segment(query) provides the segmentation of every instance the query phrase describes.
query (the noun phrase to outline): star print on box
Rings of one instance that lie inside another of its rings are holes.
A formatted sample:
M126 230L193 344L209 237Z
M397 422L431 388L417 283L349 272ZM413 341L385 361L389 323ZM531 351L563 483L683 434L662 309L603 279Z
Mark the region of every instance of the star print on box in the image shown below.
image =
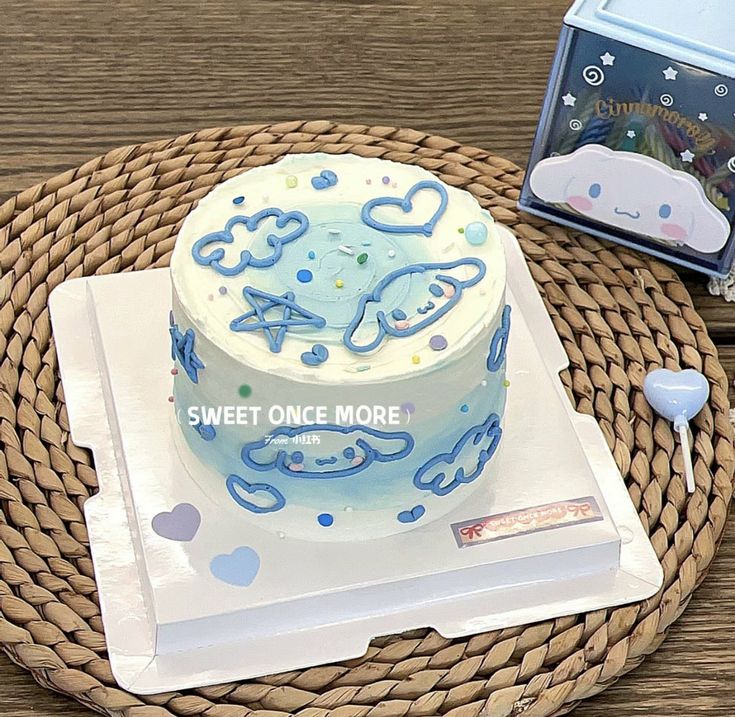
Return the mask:
M664 78L667 80L673 81L677 79L678 73L679 72L670 66L663 71Z
M253 309L232 320L230 324L231 330L237 332L246 332L262 330L268 342L271 352L276 353L280 352L286 335L290 327L309 326L320 328L326 326L326 320L295 303L295 296L293 292L287 292L280 296L274 295L248 286L243 289L243 296ZM280 313L280 317L272 318L274 314Z
M198 371L206 367L194 350L195 336L193 329L188 329L184 334L180 331L177 324L173 323L173 317L171 317L169 330L172 343L172 359L179 361L187 375L194 384L198 383Z
M574 95L567 91L567 94L562 97L563 104L566 106L574 107L576 103L577 99Z
M686 163L692 163L696 156L696 155L687 149L680 154L682 161Z
M607 51L604 55L600 56L603 66L613 66L615 62L616 57Z

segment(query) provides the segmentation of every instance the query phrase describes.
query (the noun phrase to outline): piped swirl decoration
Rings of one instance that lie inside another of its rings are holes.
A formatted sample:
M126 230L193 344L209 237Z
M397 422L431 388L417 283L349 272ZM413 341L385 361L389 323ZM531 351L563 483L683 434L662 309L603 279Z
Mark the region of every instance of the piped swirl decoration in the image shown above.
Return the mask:
M491 341L487 361L487 367L488 371L495 372L501 367L505 358L510 331L511 319L511 307L507 304L502 312L501 324L495 333Z
M192 255L196 263L205 266L210 266L223 276L236 276L243 272L247 267L264 268L270 267L280 260L283 253L283 246L298 239L309 229L309 218L300 211L283 212L280 208L271 207L259 211L251 216L240 215L234 216L227 221L223 230L210 233L198 239L192 246ZM225 250L222 246L214 248L209 254L204 254L203 250L213 244L219 243L230 244L234 242L233 229L237 226L243 226L250 232L256 231L261 223L268 218L275 218L276 227L281 230L291 223L295 223L295 227L283 235L269 233L266 238L266 242L272 249L270 254L261 258L255 256L248 250L241 251L239 260L236 264L228 266L222 263L225 256Z
M418 233L431 236L437 223L447 209L448 199L447 191L443 185L437 182L429 180L422 180L413 185L403 198L389 197L377 197L366 202L363 206L361 214L363 223L379 231L400 234L414 234ZM439 207L432 216L426 222L419 224L393 224L376 219L374 215L374 209L381 207L398 207L405 215L413 212L413 198L419 191L431 191L438 194L440 201Z
M343 426L332 424L312 424L296 427L281 427L265 438L243 445L240 457L247 468L260 472L275 470L286 476L299 479L330 479L351 477L366 470L374 463L386 463L401 460L410 454L415 444L413 436L404 431L386 432L363 425ZM334 455L322 455L307 459L301 450L290 452L277 446L292 445L296 442L317 446L329 444L327 437L342 434L346 438L341 457ZM328 434L317 443L312 441L320 434Z
M472 427L463 434L450 452L437 454L422 465L416 473L413 480L415 487L421 490L429 491L438 496L445 496L463 485L469 484L478 478L496 451L502 436L502 430L500 426L500 417L493 412L483 423ZM448 474L453 468L454 472L450 479ZM471 470L466 470L466 465L471 465Z
M180 362L186 374L193 383L198 383L198 371L204 369L205 365L196 353L194 349L195 339L195 334L192 329L188 329L183 333L179 330L178 325L173 322L173 315L171 315L170 320L169 332L171 337L171 351L172 359Z
M373 291L361 296L356 313L346 329L343 338L344 345L350 350L357 353L363 353L375 350L382 342L386 336L401 338L413 335L431 325L451 310L460 300L464 290L477 284L485 275L486 267L483 261L472 256L450 262L434 263L421 263L405 266L386 275L376 286ZM356 343L355 336L358 330L364 326L368 304L374 303L381 304L385 289L403 277L438 271L433 278L450 286L450 291L445 293L447 300L438 306L431 301L418 312L425 317L418 322L408 325L403 321L391 321L388 317L396 307L379 308L375 316L376 330L374 337L364 343ZM440 272L454 269L460 267L473 267L476 273L471 278L463 280Z

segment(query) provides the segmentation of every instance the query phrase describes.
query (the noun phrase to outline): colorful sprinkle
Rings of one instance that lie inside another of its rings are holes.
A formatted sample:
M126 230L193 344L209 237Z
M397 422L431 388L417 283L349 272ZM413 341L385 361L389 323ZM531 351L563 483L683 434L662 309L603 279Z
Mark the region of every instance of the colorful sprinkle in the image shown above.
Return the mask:
M287 188L294 188L298 185L298 180L296 176L290 175L286 177L286 184Z
M328 237L333 240L338 240L341 238L341 234L340 230L332 228L334 229L328 229Z
M168 398L168 402L171 403L175 402L174 401L174 397L173 396L169 396Z
M227 288L223 286L220 286L218 290L218 291L220 295L224 295L227 294Z
M324 527L328 527L332 526L334 522L334 518L331 514L327 513L321 513L317 519L319 524Z
M488 235L488 227L482 222L472 222L465 227L465 237L468 243L474 246L480 246L486 242Z
M350 256L354 256L354 250L351 248L345 245L341 245L337 248L342 252Z
M464 234L465 230L463 227L459 227L461 228L458 228L458 233L463 234Z
M171 375L175 376L178 375L178 369L176 368L172 368L170 372L171 374Z
M400 406L402 412L407 413L405 414L410 415L414 413L416 408L414 404L411 402L407 402L403 404Z
M508 388L511 384L509 380L505 379L503 382L503 386L506 388Z
M430 338L429 344L430 348L436 351L441 351L447 349L448 343L445 337L441 335L435 335Z
M344 286L344 281L341 279L337 279L335 282L335 283L336 288L343 288Z
M233 197L232 203L236 205L241 205L244 201L244 196L239 196L234 198Z
M309 251L307 257L308 255L308 259L313 260L316 258L316 255L314 251Z
M252 393L252 387L246 384L244 384L239 387L238 392L240 397L244 398L248 398Z
M420 356L416 355L413 355L411 359L412 363L416 365L420 363L422 361L421 360Z
M362 265L366 263L368 259L368 254L363 252L357 256L357 264Z
M307 283L311 282L313 278L313 274L311 270L307 269L301 269L297 271L296 277L299 282L303 283Z
M488 384L487 380L483 380L482 379L481 384L485 388Z
M460 408L461 413L465 413L469 412L469 407L467 404L463 404Z
M372 242L370 241L365 241L361 243L362 246L367 247L371 246L372 244Z
M387 175L382 178L382 182L384 185L388 185L390 183L390 179Z
M436 297L440 297L443 296L444 292L443 288L439 284L433 283L429 285L429 290L432 295Z
M400 321L405 320L407 317L406 313L401 309L397 308L392 311L391 315L395 320Z
M371 366L369 365L360 365L354 369L358 372L364 372L370 370Z

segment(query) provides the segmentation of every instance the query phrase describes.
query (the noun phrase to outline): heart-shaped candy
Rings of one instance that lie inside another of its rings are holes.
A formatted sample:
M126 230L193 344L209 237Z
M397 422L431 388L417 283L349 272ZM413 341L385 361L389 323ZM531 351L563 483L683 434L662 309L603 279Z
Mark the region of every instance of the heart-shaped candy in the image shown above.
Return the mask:
M258 554L252 547L242 546L235 549L232 553L218 555L213 558L210 564L210 570L213 576L226 583L240 587L246 587L250 585L257 575L260 565L260 559Z
M431 236L434 228L446 209L448 202L448 196L445 187L437 181L422 180L411 187L404 198L386 197L378 197L370 200L364 204L361 212L362 220L365 224L379 231L390 233L421 233L427 236ZM435 192L439 195L440 205L431 218L423 224L391 224L376 219L373 215L373 210L379 207L398 207L406 214L413 211L413 196L423 190Z
M323 190L336 185L338 180L336 174L330 170L322 170L320 174L311 179L311 183L314 188L318 190Z
M180 503L169 512L160 512L152 518L152 528L156 534L166 539L184 542L191 541L195 536L201 524L201 515L196 507L188 503Z
M710 391L710 387L704 375L692 368L677 372L662 368L650 372L644 379L643 390L645 397L654 410L660 415L670 421L687 421L693 418L701 411L708 399Z
M314 344L311 351L301 353L301 360L305 365L312 366L317 366L325 362L329 356L329 352L326 346L322 344Z
M405 524L416 522L425 514L425 509L423 505L418 505L409 510L400 512L397 516L398 521Z

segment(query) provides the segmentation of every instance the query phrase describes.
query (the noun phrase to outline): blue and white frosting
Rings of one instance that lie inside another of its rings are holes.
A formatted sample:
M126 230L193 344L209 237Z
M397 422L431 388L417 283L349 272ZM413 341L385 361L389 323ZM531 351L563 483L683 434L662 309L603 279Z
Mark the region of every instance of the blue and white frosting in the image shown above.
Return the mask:
M275 164L253 169L216 187L183 222L171 262L176 347L180 346L174 386L175 412L183 421L190 406L246 405L322 405L331 421L338 405L401 406L402 425L283 425L184 427L181 434L197 466L189 470L194 475L210 474L207 491L225 506L275 532L315 540L365 539L407 530L446 514L482 486L499 447L506 399L505 368L511 317L505 303L505 259L492 217L468 193L448 186L420 167L346 155L290 155ZM189 330L196 339L194 359L183 341ZM238 386L248 384L248 398L238 401Z

